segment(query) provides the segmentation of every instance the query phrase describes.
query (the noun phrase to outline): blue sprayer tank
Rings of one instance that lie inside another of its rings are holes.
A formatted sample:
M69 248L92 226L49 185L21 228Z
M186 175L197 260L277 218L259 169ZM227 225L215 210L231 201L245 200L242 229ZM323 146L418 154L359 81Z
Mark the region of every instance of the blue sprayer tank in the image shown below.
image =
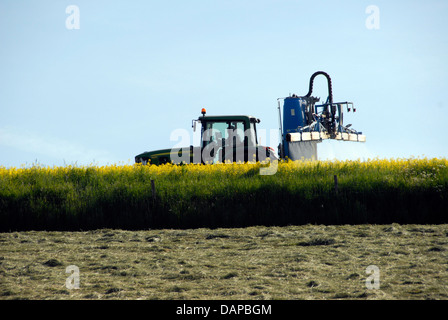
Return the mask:
M299 132L298 128L306 126L307 124L305 112L306 102L302 97L288 97L284 99L283 110L283 132L285 136L288 133Z
M289 133L299 132L299 127L304 127L308 124L306 118L306 107L307 103L306 98L302 97L294 96L284 98L283 109L283 138ZM290 156L289 144L285 141L283 141L285 155Z

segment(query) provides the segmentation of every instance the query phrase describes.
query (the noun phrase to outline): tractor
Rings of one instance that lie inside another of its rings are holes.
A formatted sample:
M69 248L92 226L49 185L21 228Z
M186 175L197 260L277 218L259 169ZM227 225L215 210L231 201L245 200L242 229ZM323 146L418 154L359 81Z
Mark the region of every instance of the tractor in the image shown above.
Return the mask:
M287 97L278 99L280 142L278 146L278 155L276 155L273 148L258 144L256 125L261 122L258 118L246 115L216 115L212 116L206 115L205 107L201 110L202 116L192 121L193 132L197 130L197 125L201 124L201 142L199 146L166 149L141 153L134 158L136 163L161 165L167 163L180 164L185 163L212 164L219 163L271 161L281 159L301 160L306 159L317 160L317 144L327 139L358 142L366 142L366 136L351 128L351 124L343 125L343 111L345 106L347 112L356 111L353 102L333 102L331 77L321 70L311 75L308 93L303 96L291 95ZM314 78L320 75L326 76L328 87L328 96L325 103L318 105L320 99L312 96Z
M197 130L198 122L201 126L201 145L184 148L176 148L166 149L142 153L135 157L135 162L145 164L149 163L158 165L169 163L177 164L188 163L207 164L237 162L250 162L265 161L267 157L273 160L277 158L272 148L258 145L256 127L260 120L252 116L244 115L236 115L210 116L206 115L206 108L201 109L202 116L192 121L193 132Z

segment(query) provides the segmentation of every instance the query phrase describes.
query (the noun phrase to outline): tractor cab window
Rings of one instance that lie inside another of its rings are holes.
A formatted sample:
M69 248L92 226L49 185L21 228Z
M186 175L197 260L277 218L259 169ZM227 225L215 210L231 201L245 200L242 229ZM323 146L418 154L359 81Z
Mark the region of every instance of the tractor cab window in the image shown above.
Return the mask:
M237 146L243 146L244 144L245 130L243 121L208 121L203 128L203 147L210 143L216 142L220 146L222 145L226 147Z

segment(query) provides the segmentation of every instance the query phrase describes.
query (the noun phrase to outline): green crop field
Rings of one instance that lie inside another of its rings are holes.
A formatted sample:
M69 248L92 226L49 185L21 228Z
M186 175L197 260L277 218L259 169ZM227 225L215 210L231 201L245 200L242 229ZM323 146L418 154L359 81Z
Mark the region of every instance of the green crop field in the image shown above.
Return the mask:
M41 230L88 230L102 228L138 229L149 228L243 227L253 225L279 226L293 224L297 225L311 223L323 224L396 223L448 223L448 161L444 159L416 159L380 160L376 159L367 161L346 161L280 162L273 175L261 175L260 171L265 165L259 164L185 165L181 166L169 165L156 166L128 165L117 166L57 167L0 168L0 231Z

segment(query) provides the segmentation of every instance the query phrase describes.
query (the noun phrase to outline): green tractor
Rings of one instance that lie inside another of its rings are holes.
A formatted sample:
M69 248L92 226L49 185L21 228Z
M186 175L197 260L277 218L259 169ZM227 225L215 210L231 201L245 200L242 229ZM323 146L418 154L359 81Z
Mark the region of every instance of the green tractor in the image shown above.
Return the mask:
M200 117L192 121L193 131L196 131L197 125L201 124L201 145L179 148L175 148L144 152L134 157L136 163L161 165L169 163L176 164L185 164L189 163L206 164L242 162L240 163L249 162L270 161L278 159L273 149L269 147L258 145L256 126L261 120L251 116L241 115L213 116L206 116L206 111L203 107Z

